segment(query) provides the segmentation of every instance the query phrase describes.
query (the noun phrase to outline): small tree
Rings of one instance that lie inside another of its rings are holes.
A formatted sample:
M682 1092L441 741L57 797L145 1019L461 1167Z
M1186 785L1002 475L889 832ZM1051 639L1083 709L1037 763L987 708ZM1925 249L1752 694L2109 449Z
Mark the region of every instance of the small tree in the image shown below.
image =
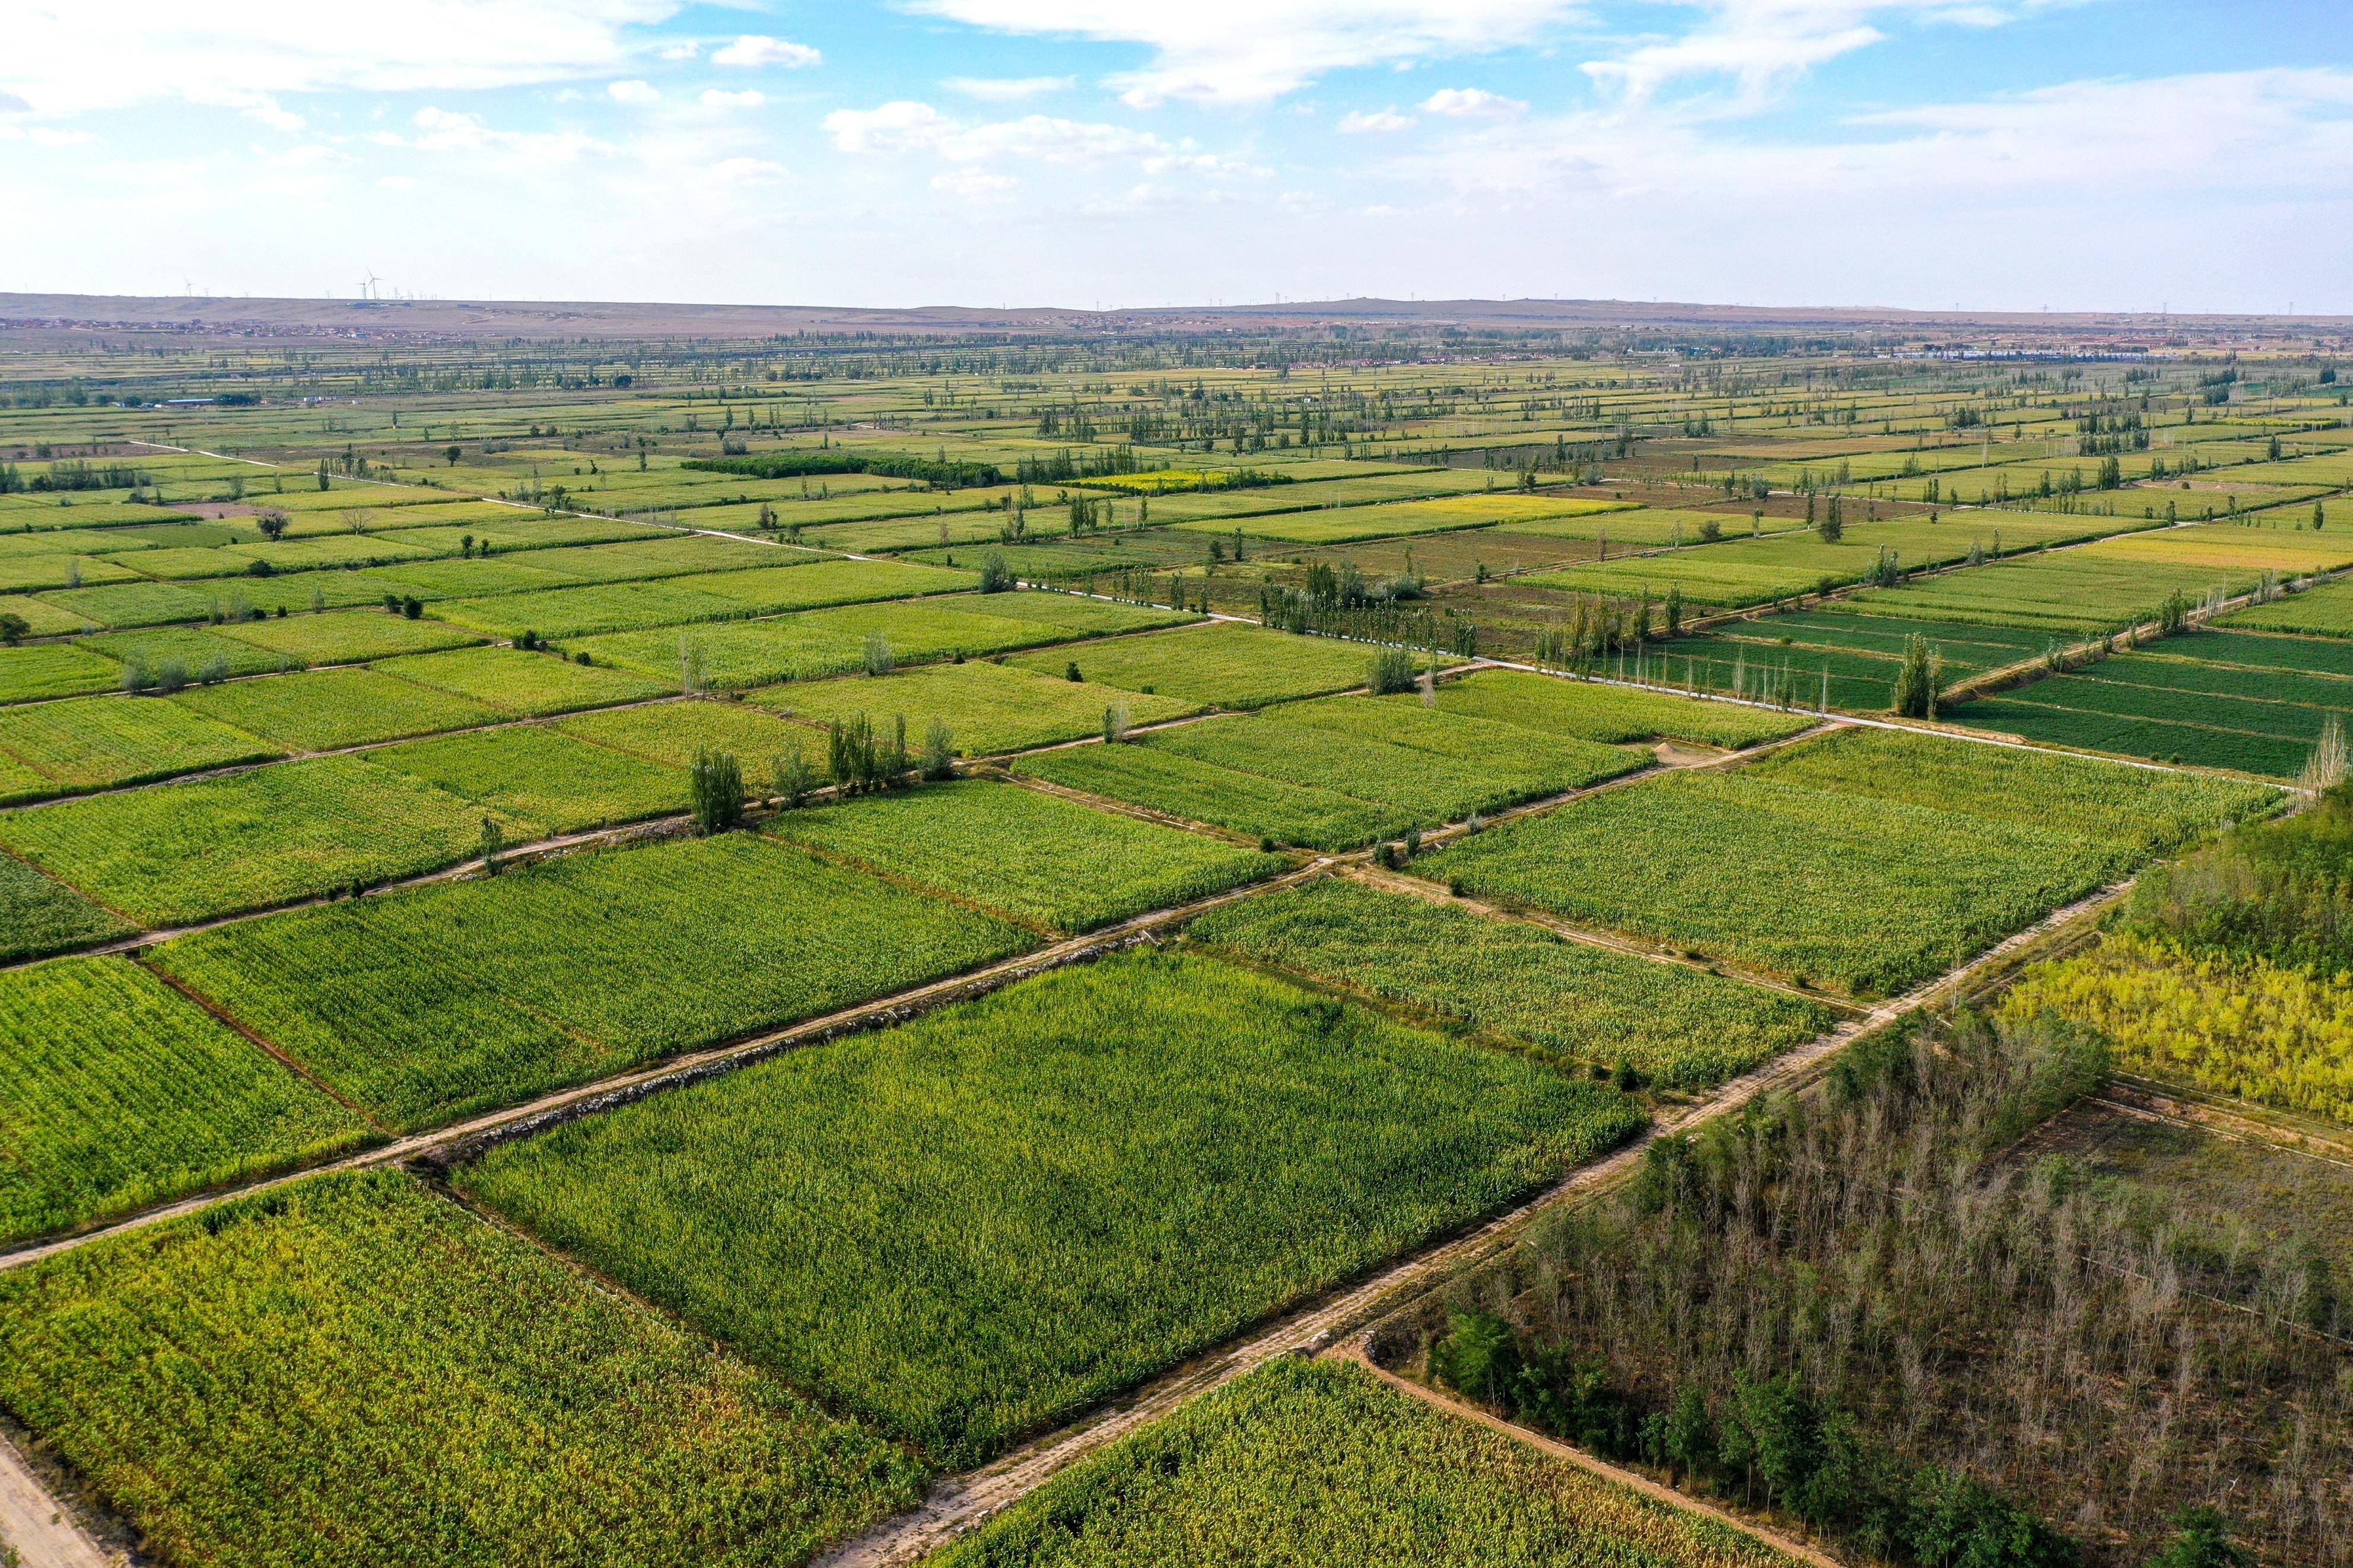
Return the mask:
M2219 1510L2204 1505L2186 1507L2172 1517L2176 1533L2150 1560L2148 1568L2254 1568L2255 1555L2233 1541L2229 1521Z
M921 767L923 777L933 782L955 777L955 758L951 734L947 727L941 720L934 718L928 722L923 745Z
M1402 649L1385 649L1376 656L1371 668L1369 683L1375 695L1383 695L1406 691L1414 688L1416 673L1412 655Z
M447 466L454 467L461 454L461 447L453 443L445 447L444 454Z
M1106 706L1103 714L1102 738L1105 743L1116 743L1124 740L1130 725L1129 710L1124 703Z
M895 668L895 658L887 637L880 633L870 633L865 639L863 653L863 663L866 672L871 676L889 675Z
M701 642L681 637L679 643L680 665L680 687L682 694L692 695L704 690L706 686L706 672L703 650ZM535 639L526 633L526 638L518 645L529 649Z
M978 591L983 594L994 594L1008 591L1016 587L1016 579L1001 550L991 549L981 563Z
M1825 543L1836 543L1841 540L1843 532L1841 500L1839 495L1833 494L1828 498L1827 507L1822 517L1816 526L1819 539ZM1810 516L1811 511L1810 500Z
M2348 774L2348 743L2340 718L2332 712L2327 720L2295 785L2307 805L2316 805L2324 795L2345 782Z
M281 539L289 525L289 519L284 513L272 511L260 514L257 520L257 525L262 533L272 542Z
M706 837L730 831L743 825L744 818L744 791L739 764L732 752L703 750L697 754L691 770L691 805L697 830Z
M1893 709L1900 716L1933 720L1941 692L1942 659L1930 650L1925 636L1915 633L1907 639L1904 658L1894 685Z
M30 631L30 624L24 616L12 613L0 614L0 643L9 647L19 646Z
M494 877L499 874L501 868L501 857L503 847L503 834L498 821L487 816L481 818L478 851L482 863L483 875Z
M1683 617L1683 603L1682 591L1679 584L1671 584L1664 602L1664 635L1671 639L1681 635Z
M795 741L771 760L775 794L785 808L793 809L801 807L817 786L815 771L798 742Z

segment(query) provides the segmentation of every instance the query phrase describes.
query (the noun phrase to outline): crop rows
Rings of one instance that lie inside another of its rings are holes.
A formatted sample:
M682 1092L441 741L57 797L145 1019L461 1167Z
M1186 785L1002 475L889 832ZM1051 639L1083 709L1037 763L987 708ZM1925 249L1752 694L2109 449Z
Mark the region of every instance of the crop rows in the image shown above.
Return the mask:
M1378 1259L1497 1204L1631 1131L1641 1113L1614 1091L1501 1054L1409 1029L1278 982L1192 957L1130 955L1059 971L886 1033L843 1038L491 1151L454 1175L462 1188L812 1391L948 1464L968 1464Z

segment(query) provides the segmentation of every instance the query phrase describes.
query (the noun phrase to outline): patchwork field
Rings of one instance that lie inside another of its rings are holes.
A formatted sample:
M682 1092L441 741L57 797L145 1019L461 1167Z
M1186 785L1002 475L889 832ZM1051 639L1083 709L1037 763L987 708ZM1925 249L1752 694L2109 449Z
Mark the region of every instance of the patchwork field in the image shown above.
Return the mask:
M287 1050L309 1070L392 1126L420 1127L605 1074L650 1058L790 1023L1018 952L1038 939L1009 924L756 837L730 837L574 856L485 879L314 908L180 938L156 951L157 964Z
M1198 959L1135 955L1060 971L886 1034L846 1038L492 1152L456 1175L462 1188L819 1394L948 1463L968 1464L1406 1244L1474 1215L1632 1131L1641 1112L1612 1090L1508 1057L1401 1027L1279 983Z
M1596 1068L1628 1064L1646 1079L1677 1089L1703 1088L1816 1035L1833 1021L1824 1006L1683 967L1656 963L1567 941L1532 925L1489 918L1335 879L1250 900L1201 917L1188 928L1192 939L1223 952L1454 1019L1537 1047L1539 1054Z
M1678 773L1606 793L1455 844L1416 866L1417 872L1483 898L1514 902L1804 981L1827 979L1852 992L1895 994L2116 877L2139 860L2140 813L2202 826L2259 808L2268 795L2255 787L2168 778L2094 763L2039 758L2086 791L2075 813L2052 825L2036 803L2002 797L2000 771L2019 765L2007 755L1905 735L1862 731L1776 753L1761 766L1725 773ZM1859 789L1851 768L1859 752L1876 752Z
M752 1368L395 1173L322 1179L0 1276L0 1400L96 1485L170 1561L203 1568L319 1561L322 1531L354 1561L498 1564L544 1552L552 1535L567 1540L566 1561L585 1564L789 1564L920 1495L924 1471L902 1451L826 1413Z
M1779 1568L1794 1560L1730 1528L1676 1510L1381 1387L1368 1372L1350 1364L1280 1360L1071 1469L975 1534L930 1560L936 1568L1159 1568L1166 1563L1255 1562L1273 1541L1307 1560L1469 1568L1498 1562L1636 1562L1668 1568Z
M2353 659L2341 644L2238 631L2198 631L2169 638L1957 708L1948 715L1954 721L2046 743L2290 778L2303 767L2327 722L2353 717Z

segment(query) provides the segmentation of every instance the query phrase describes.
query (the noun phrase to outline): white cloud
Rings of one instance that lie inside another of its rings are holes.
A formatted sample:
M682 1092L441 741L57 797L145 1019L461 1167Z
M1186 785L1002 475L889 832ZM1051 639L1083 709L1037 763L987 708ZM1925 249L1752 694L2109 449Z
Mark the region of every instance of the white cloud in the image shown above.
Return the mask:
M108 0L107 4L39 4L12 7L7 50L0 56L0 91L47 116L173 99L225 103L233 95L288 95L344 88L373 91L472 90L561 80L609 72L626 62L631 51L628 28L662 20L680 9L680 0L405 0L396 18L374 7L297 5L290 0Z
M1527 103L1476 89L1440 89L1419 106L1425 112L1444 116L1468 118L1512 116L1525 112Z
M1725 77L1736 81L1751 107L1817 65L1887 40L1887 27L1905 20L1982 28L2006 25L2021 12L2054 0L2021 0L2010 7L1942 0L1677 0L1704 15L1700 25L1678 37L1644 41L1617 57L1585 62L1581 68L1598 82L1618 88L1635 100L1646 99L1670 82L1683 77Z
M869 110L839 110L828 116L823 125L841 151L855 153L924 151L955 163L977 163L1001 159L1059 163L1083 163L1118 157L1162 154L1178 151L1157 135L1124 127L1039 115L979 125L957 121L924 103L901 100Z
M956 77L945 79L941 85L964 96L989 101L1016 101L1069 89L1075 85L1075 78L1069 76L1040 76L1015 79Z
M614 101L631 106L649 106L659 102L663 94L643 79L624 79L608 83L607 94Z
M840 151L854 153L902 151L934 145L952 122L926 103L897 100L870 110L837 110L828 115L822 125Z
M765 95L758 90L730 91L712 88L701 93L698 100L703 108L717 111L726 111L758 108L767 101Z
M1414 117L1399 114L1391 108L1375 111L1353 111L1344 116L1337 124L1338 131L1344 133L1368 133L1401 132L1411 128L1419 122Z
M1131 104L1148 106L1173 99L1240 103L1263 101L1307 85L1332 70L1482 53L1532 41L1546 28L1577 15L1577 0L1198 0L1186 5L1145 5L1128 0L913 0L920 11L999 31L1062 36L1148 47L1155 56L1145 68L1113 79Z
M418 183L414 177L406 175L386 175L379 178L373 183L379 188L395 192L406 192L415 189Z
M746 68L777 67L793 69L818 65L821 59L820 51L809 46L772 37L746 35L712 53L712 62L724 66Z
M1018 187L1019 182L1012 177L972 168L957 168L935 175L930 182L931 188L972 201L1002 201Z
M657 57L661 59L674 62L698 58L702 46L699 41L686 40L664 46L656 51Z
M500 131L487 126L478 116L429 106L417 110L411 120L418 133L409 138L392 132L376 132L368 139L380 146L438 153L491 153L530 163L564 163L617 151L610 144L577 132L530 132Z

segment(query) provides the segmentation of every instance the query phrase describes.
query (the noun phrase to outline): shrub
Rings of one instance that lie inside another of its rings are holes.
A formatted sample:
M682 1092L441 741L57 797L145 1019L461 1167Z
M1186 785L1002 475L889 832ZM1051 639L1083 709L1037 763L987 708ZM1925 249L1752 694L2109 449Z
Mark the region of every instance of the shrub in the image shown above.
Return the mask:
M691 806L697 830L707 837L742 826L744 817L744 791L739 764L733 753L705 750L697 754L690 772Z
M1401 649L1385 649L1376 657L1371 667L1369 683L1375 694L1385 695L1403 692L1412 689L1415 679L1414 660L1409 653Z
M1016 585L1015 576L1000 550L990 550L985 557L980 567L978 592L985 594L997 594L1012 590Z
M923 747L921 766L923 775L926 780L940 781L955 776L954 753L950 731L942 721L934 718L928 725Z

